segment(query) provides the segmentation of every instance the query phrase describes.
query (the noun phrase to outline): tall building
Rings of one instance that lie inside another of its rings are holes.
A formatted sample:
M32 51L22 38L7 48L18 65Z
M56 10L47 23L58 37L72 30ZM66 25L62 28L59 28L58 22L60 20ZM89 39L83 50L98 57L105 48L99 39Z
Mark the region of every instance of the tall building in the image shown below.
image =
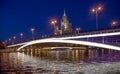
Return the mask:
M72 33L72 27L71 22L70 24L67 18L67 16L65 11L64 9L64 13L62 17L61 24L61 29L60 27L61 31L60 29L60 34L68 34Z
M60 25L60 29L56 24L55 26L55 21L53 21L54 27L54 35L64 34L68 34L72 33L72 27L71 22L70 24L67 18L65 10L64 11L64 15L63 13L62 19Z

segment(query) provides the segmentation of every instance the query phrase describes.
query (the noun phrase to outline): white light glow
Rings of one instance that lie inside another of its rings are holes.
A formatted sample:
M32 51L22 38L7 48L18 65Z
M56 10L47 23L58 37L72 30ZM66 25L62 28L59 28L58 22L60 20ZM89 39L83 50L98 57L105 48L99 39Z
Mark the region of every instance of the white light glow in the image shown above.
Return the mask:
M51 47L51 49L62 49L64 48L68 49L72 49L72 47Z
M18 51L25 47L33 44L42 43L48 43L52 42L59 43L65 43L78 44L84 45L97 47L110 49L119 50L120 50L120 47L115 46L106 44L99 43L91 42L83 41L69 40L53 39L45 39L41 40L38 40L29 42L26 44L17 49L17 51Z
M22 43L13 45L7 46L9 47L13 47L23 45L27 44L29 42L24 42L26 43Z
M78 36L68 37L56 38L59 39L73 39L84 38L97 37L109 36L120 35L120 32L117 32L113 33L104 33L98 34L86 35Z

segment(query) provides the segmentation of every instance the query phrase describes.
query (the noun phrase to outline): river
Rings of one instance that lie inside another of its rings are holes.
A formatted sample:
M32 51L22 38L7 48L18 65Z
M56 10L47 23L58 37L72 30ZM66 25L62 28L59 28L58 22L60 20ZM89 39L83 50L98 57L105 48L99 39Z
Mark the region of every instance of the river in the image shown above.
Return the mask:
M120 61L120 51L110 50L111 49L106 49L98 48L100 49L95 48L85 49L67 49L62 49L58 48L60 49L53 49L55 50L47 49L30 49L30 51L18 52L11 52L7 53L7 52L0 53L0 68L1 73L0 74L84 74L84 71L86 70L82 70L82 66L83 67L85 68L85 66L90 67L92 66L90 65L97 65L96 67L100 64L107 63L105 64L110 64L114 62L115 63L119 63ZM78 69L73 69L79 66L81 68L80 70Z

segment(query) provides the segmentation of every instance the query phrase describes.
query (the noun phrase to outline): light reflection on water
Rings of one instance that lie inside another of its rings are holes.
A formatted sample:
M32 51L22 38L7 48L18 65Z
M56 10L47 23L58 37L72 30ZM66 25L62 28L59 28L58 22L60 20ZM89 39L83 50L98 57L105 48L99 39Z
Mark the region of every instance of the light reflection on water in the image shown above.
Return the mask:
M21 72L28 74L28 73L33 74L37 73L37 72L39 73L48 72L48 74L51 73L56 74L56 72L54 70L50 71L52 70L47 70L47 67L52 64L51 63L51 62L60 63L72 63L76 64L77 63L82 64L87 63L91 63L96 64L94 63L109 62L116 62L120 61L120 56L119 54L120 52L118 51L107 49L87 49L89 50L82 49L66 50L52 50L52 51L48 49L49 50L37 49L32 49L34 50L24 52L12 53L0 53L0 62L1 72L5 73L10 72L14 72L15 74L17 73L19 74Z

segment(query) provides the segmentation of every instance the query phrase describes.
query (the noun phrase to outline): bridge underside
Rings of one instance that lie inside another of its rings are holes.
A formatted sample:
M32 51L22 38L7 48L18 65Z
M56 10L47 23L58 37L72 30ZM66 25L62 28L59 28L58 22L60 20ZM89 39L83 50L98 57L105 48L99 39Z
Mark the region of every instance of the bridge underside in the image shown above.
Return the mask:
M36 44L38 44L42 43L42 44L47 46L48 45L43 43L49 43L50 45L48 46L52 45L55 43L62 43L62 45L64 44L68 44L71 45L69 44L80 45L91 46L95 47L104 48L118 50L120 50L120 47L115 46L106 44L93 42L85 41L69 40L65 40L57 39L46 39L42 40L39 40L30 42L24 45L17 49L18 51L25 47ZM55 44L55 45L59 45L57 44ZM65 46L67 45L64 45ZM52 44L52 43L53 43L53 44Z
M46 48L53 47L79 47L86 48L88 46L78 44L64 43L55 43L52 42L48 43L39 43L30 45L23 48L23 49L34 48L43 48L48 47ZM15 49L16 50L20 47L22 46L18 46L16 47L11 47L11 49Z

